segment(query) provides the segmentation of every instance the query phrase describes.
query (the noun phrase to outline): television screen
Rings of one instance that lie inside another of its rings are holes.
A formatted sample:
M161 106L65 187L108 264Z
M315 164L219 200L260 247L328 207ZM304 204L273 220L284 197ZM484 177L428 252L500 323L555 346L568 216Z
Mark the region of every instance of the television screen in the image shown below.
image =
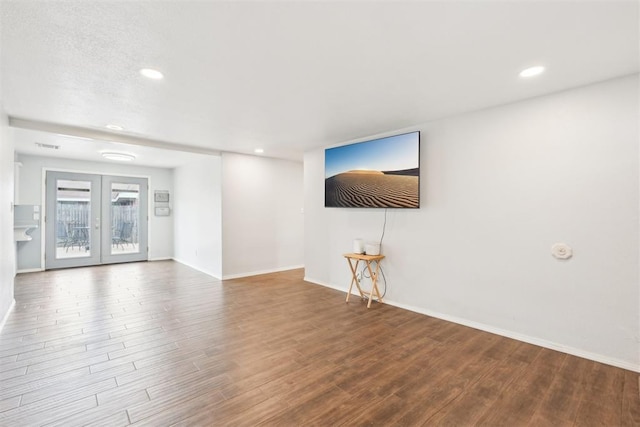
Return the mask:
M325 207L399 208L419 208L420 146L420 132L407 133L333 148L325 149Z

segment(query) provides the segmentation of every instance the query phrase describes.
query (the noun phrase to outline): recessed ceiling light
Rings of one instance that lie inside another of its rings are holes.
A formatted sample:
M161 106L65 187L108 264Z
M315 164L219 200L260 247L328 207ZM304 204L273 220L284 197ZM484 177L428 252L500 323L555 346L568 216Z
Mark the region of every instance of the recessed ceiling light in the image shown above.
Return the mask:
M260 154L264 153L264 149L260 148L256 148L255 150L254 148L254 153L259 154Z
M107 124L105 127L111 130L120 131L124 130L125 129L121 126L113 124Z
M163 79L163 75L160 71L153 69L148 68L144 68L139 71L142 76L152 79L157 80Z
M521 71L519 75L522 77L531 77L536 76L544 72L545 68L546 67L540 66L533 66L535 67L530 67L525 69Z
M136 157L135 155L127 153L109 152L102 152L101 155L105 158L110 160L121 161L133 161Z

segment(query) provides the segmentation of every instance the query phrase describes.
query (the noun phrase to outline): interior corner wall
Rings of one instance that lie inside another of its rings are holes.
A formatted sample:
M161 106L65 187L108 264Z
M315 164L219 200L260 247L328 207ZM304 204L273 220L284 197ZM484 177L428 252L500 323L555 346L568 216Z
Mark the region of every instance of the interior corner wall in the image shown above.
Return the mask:
M638 74L504 106L431 122L408 130L421 130L421 208L417 210L389 210L383 247L387 302L419 312L640 372L639 215L639 185ZM383 210L324 208L324 149L305 153L305 267L307 280L347 291L351 273L341 254L351 251L353 238L379 240L385 215ZM559 241L573 247L573 258L561 261L551 256L550 247Z
M2 99L0 93L0 332L14 303L15 250L15 244L13 226L14 168L14 157L13 142L8 135L8 118L2 109Z
M168 259L173 258L173 217L156 217L153 213L153 194L155 190L173 190L173 171L169 169L108 163L104 162L92 162L60 158L25 155L19 155L18 158L21 163L19 185L20 203L30 205L42 205L43 168L84 173L111 174L149 177L149 204L150 208L149 217L149 260ZM29 270L45 268L41 264L41 248L37 248L37 256L19 260L21 269ZM40 228L40 233L44 232L44 228Z
M175 252L174 259L217 278L222 278L222 247L221 214L221 160L219 156L203 155L200 159L183 166L174 169L174 184L175 192L173 205Z
M230 278L303 267L304 232L303 211L303 164L298 162L223 152L222 159L222 176L223 278Z

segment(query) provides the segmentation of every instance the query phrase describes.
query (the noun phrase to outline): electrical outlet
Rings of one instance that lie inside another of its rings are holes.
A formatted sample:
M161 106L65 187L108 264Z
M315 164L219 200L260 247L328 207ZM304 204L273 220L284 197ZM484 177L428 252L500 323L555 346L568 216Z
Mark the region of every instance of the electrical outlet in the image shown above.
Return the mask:
M356 275L357 281L359 282L363 281L362 280L361 272L357 272Z

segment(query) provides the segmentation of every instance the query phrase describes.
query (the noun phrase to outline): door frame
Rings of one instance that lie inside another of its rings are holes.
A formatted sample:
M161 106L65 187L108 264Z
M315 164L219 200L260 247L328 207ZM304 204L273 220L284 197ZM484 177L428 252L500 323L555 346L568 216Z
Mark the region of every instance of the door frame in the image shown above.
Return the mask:
M149 209L149 185L145 178L140 178L128 176L101 175L101 215L102 219L101 236L101 260L100 264L106 264L126 262L144 261L148 260L148 229L150 216L148 215ZM111 208L111 198L112 188L110 184L119 183L120 176L123 181L127 180L139 186L140 189L138 201L139 201L140 222L145 221L144 215L146 214L146 227L143 229L139 229L139 251L134 253L112 253L113 245L112 243L113 231L110 226L112 219L110 213L113 212ZM142 191L145 184L147 186L146 191ZM110 214L105 215L107 209ZM104 206L109 206L106 210ZM109 226L105 226L108 222Z
M41 204L44 216L46 204L46 176L48 171L57 172L63 172L85 174L91 174L107 176L122 177L143 178L147 179L148 189L148 194L151 194L152 183L150 175L146 175L130 173L112 172L100 169L93 171L89 171L85 169L71 169L56 167L42 167L41 172ZM46 234L47 226L51 224L43 219L41 229L40 227L41 242L40 255L41 253L40 266L40 270L44 271L46 267L45 261L46 239ZM147 261L152 242L152 233L150 232L151 224L151 216L152 202L147 203L147 246L149 249L147 252Z
M53 253L44 253L50 257L45 261L44 268L62 268L97 265L101 264L100 245L96 244L100 239L102 224L101 192L102 184L102 179L100 175L92 174L79 174L64 172L57 172L51 171L47 188L48 197L44 206L45 225L50 223L51 227L46 227L45 234L45 250L53 248ZM86 182L90 184L88 223L82 230L74 229L77 233L82 231L82 243L76 242L80 246L86 246L86 255L61 258L57 257L57 247L58 219L56 215L58 198L58 181ZM96 221L93 219L97 216Z

